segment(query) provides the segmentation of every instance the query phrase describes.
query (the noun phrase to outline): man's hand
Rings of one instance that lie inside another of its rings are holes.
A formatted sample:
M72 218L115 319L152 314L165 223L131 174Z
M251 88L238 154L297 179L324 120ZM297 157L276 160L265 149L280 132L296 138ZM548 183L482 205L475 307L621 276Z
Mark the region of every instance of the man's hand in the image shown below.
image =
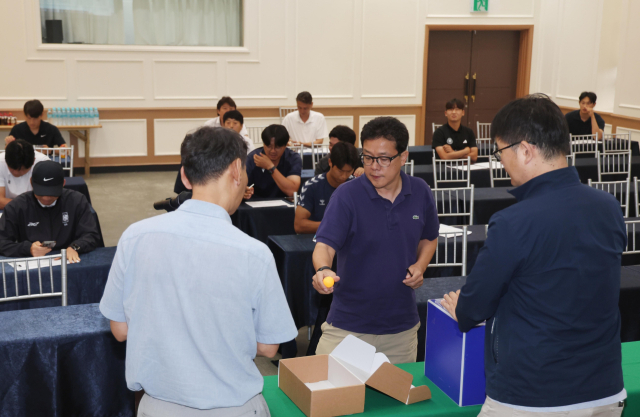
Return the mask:
M588 113L589 117L594 117L595 112L594 111L594 106L589 106L588 109Z
M257 166L263 169L268 170L275 166L274 165L272 161L270 160L268 156L261 153L259 153L254 155L254 161L256 165Z
M362 167L358 167L354 172L354 177L359 177L364 174L364 168Z
M335 285L329 289L324 285L323 281L325 277L332 277L335 283L339 282L340 278L331 270L326 269L316 273L313 278L313 288L321 294L330 294L334 291Z
M444 145L443 148L445 152L449 153L453 152L453 150L451 146L447 144L448 145Z
M75 250L70 247L68 247L67 250L67 261L70 263L76 263L80 262L79 254Z
M37 257L44 256L52 250L51 248L45 247L38 240L31 245L30 252L33 257Z
M243 198L246 199L250 199L254 193L254 187L246 187L246 189Z
M408 268L409 272L407 272L406 277L403 281L403 283L413 289L416 289L423 285L424 280L423 276L424 272L416 263Z
M10 135L6 137L5 138L5 148L10 142L15 141L15 137L14 137Z
M460 289L455 292L451 292L444 295L444 299L441 301L441 305L446 308L446 309L457 323L456 308L460 292Z

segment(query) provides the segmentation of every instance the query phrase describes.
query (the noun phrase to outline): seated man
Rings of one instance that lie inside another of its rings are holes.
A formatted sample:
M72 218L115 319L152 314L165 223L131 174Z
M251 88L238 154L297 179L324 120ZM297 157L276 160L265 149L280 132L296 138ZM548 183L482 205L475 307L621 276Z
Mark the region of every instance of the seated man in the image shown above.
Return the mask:
M0 209L2 209L13 199L21 194L32 190L31 181L30 181L34 165L39 162L50 160L47 156L39 152L35 152L33 146L21 138L8 143L5 151L4 158L0 160Z
M67 257L70 262L80 262L79 254L92 251L98 246L100 239L97 225L90 205L84 195L78 192L64 188L64 173L61 165L52 161L44 161L35 165L31 179L33 190L20 195L7 204L0 220L0 255L10 257L43 256L53 250L67 249ZM52 248L43 246L44 241L56 241Z
M39 100L30 100L25 103L23 109L27 121L15 125L11 130L9 135L5 139L5 145L16 139L23 139L35 146L53 148L56 144L60 147L66 147L66 144L58 128L50 123L43 121L44 108L42 104Z
M230 110L232 111L225 112L223 117L224 127L231 129L235 131L241 135L247 145L249 153L254 149L253 143L246 130L244 127L244 117L239 111L235 110ZM246 132L243 134L242 132Z
M439 158L445 160L470 158L472 162L477 162L478 151L473 130L461 124L462 117L464 116L464 103L460 100L455 98L446 103L445 115L447 119L447 123L442 125L433 133L432 146Z
M597 97L595 93L591 92L582 92L579 97L579 110L572 111L566 114L565 118L569 127L569 133L573 135L587 135L596 134L597 141L603 138L605 122L600 115L594 112Z
M322 144L323 140L328 136L326 122L323 114L311 110L313 107L312 95L305 91L298 94L296 101L298 110L286 115L282 122L292 139L293 144L303 144L310 147L313 144Z
M211 119L204 123L204 126L213 127L225 127L223 118L225 113L234 110L238 110L235 101L231 97L227 96L223 96L217 103L217 109L218 117ZM241 136L248 137L248 133L245 127L243 126L240 132Z
M326 174L323 173L307 181L302 188L298 204L295 215L294 228L297 234L310 233L316 233L324 214L327 205L331 196L338 186L344 183L350 178L354 171L354 167L359 160L358 154L356 149L352 144L344 142L338 142L333 147L331 151L329 163L330 169Z
M349 143L355 146L356 136L355 132L347 126L339 125L334 127L329 134L329 151L331 152L333 146L339 142ZM330 169L329 160L329 155L326 155L319 160L316 164L314 175L318 176L323 173L327 173ZM358 177L364 173L364 169L358 157L356 164L352 167L355 168L354 176Z
M281 125L273 124L264 129L261 136L264 146L249 153L247 157L246 169L249 179L249 185L243 198L248 199L255 193L256 197L267 198L290 197L299 189L301 180L302 160L299 154L288 148L289 136L286 128Z

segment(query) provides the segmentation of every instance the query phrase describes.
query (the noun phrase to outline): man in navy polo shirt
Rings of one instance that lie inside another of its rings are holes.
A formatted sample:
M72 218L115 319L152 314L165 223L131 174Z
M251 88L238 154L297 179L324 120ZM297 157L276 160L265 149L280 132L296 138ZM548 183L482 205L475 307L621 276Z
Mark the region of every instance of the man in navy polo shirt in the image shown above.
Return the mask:
M287 129L281 125L273 124L264 129L261 136L264 146L251 152L247 155L246 166L249 186L246 190L244 198L249 199L254 193L257 197L266 198L290 197L299 189L301 180L302 160L299 154L286 147L290 138Z
M322 326L323 334L316 350L317 355L330 353L349 333L375 346L377 350L385 353L392 363L414 362L417 354L417 331L420 325L414 290L422 285L424 273L435 251L439 227L437 212L430 188L422 179L408 176L400 171L408 157L408 131L400 121L392 117L377 117L363 127L361 138L363 149L361 157L366 174L344 184L333 194L317 233L317 242L312 261L317 272L313 278L313 286L321 294L335 294L326 322ZM324 286L323 278L334 277L335 285L329 289ZM330 269L336 254L338 276Z
M344 142L340 142L333 145L330 155L328 172L320 174L309 180L305 184L302 188L294 222L294 228L296 232L300 234L307 233L316 233L322 219L330 199L336 188L345 182L351 177L358 162L358 154L356 149L352 144Z

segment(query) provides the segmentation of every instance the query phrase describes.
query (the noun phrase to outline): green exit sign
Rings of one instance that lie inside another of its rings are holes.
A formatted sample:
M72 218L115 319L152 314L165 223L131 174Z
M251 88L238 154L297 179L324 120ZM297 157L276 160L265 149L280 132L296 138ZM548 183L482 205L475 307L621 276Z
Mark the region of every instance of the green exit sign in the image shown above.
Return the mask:
M472 0L472 12L488 12L489 7L489 0Z

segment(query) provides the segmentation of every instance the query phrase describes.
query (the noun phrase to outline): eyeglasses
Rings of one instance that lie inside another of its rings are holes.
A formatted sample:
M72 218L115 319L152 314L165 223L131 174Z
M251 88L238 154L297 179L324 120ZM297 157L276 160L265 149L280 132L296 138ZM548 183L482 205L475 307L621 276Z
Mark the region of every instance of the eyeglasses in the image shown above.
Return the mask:
M368 155L361 154L360 157L362 162L364 166L371 166L375 161L382 167L388 167L394 159L398 158L402 154L398 152L398 154L392 157L381 156L379 157L375 157Z
M503 151L514 146L518 145L523 141L519 141L519 142L514 143L503 148L495 150L492 154L495 157L496 161L500 162L501 160L501 155L502 151ZM527 142L531 145L536 145L536 144L532 142Z

